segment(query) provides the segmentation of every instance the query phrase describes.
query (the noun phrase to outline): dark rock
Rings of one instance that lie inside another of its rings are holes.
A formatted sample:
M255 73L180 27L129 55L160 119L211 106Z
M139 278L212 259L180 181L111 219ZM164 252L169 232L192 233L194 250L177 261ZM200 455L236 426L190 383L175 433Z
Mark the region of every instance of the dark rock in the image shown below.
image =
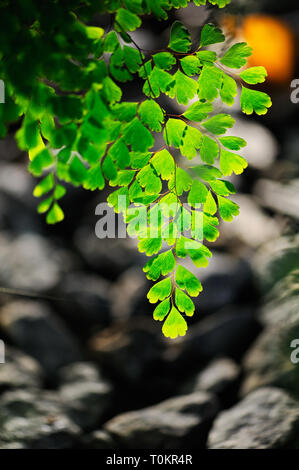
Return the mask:
M233 358L239 359L248 348L260 330L260 326L250 309L242 307L231 307L230 309L226 309L218 313L213 314L199 322L197 325L191 327L182 344L177 359L185 368L187 363L189 368L201 362L206 362L215 358L215 356L227 356Z
M34 178L28 172L24 164L6 163L5 164L1 158L0 163L0 225L3 229L7 229L16 232L32 231L41 232L41 216L38 215L36 209L37 205L37 201L32 194L34 186Z
M5 138L0 140L0 160L3 161L12 161L17 160L22 156L22 152L18 147L14 137L11 133L5 137Z
M151 282L147 280L146 276L141 273L141 268L132 267L125 271L112 286L111 292L112 310L113 316L115 319L122 320L139 315L144 315L148 314L152 316L153 306L148 301L146 296L151 286Z
M135 264L143 264L139 262L144 258L137 251L136 241L129 238L122 239L112 238L98 239L95 234L93 226L83 226L76 231L74 239L75 246L87 265L107 279L114 280L124 271Z
M198 392L193 394L176 397L165 401L151 407L118 415L109 421L104 425L104 429L114 437L116 442L123 448L160 449L183 449L188 443L188 447L198 447L203 445L205 440L207 431L212 421L218 410L217 401L213 396L204 392Z
M248 287L251 282L251 270L247 262L240 258L235 258L229 255L225 254L214 253L208 268L201 271L201 281L203 285L203 290L195 301L196 305L198 306L199 312L213 312L239 300L244 300L248 294Z
M299 397L298 389L299 373L298 364L293 363L291 359L291 355L293 351L291 344L294 339L299 339L299 314L297 309L297 319L293 318L293 321L289 323L282 321L266 328L256 341L245 357L244 361L245 379L242 385L242 394L244 395L257 388L264 385L275 385L286 389Z
M75 340L61 321L49 308L46 304L40 302L26 301L17 301L9 303L0 311L0 325L5 333L15 345L28 354L35 358L42 366L48 376L55 376L58 368L72 362L78 361L80 358L79 350Z
M0 443L2 447L16 445L13 443L35 449L64 449L73 448L77 442L80 431L78 427L67 417L58 401L53 394L47 393L17 390L4 393L1 397L0 420L1 424L0 433Z
M295 350L291 345L294 340L299 339L299 290L298 285L299 271L295 270L282 279L278 281L267 295L267 302L261 307L259 316L265 327L264 331L252 346L248 352L244 360L245 380L242 386L242 393L245 394L254 389L262 385L275 385L286 389L299 397L298 387L299 375L299 370L297 365L292 358L292 354Z
M68 326L81 336L87 337L100 327L108 326L111 320L110 309L110 284L99 276L87 274L80 272L72 272L64 276L63 281L60 285L57 293L53 291L53 295L62 299L53 301L61 316L66 322Z
M83 429L91 429L96 427L101 419L104 415L110 403L111 392L112 390L108 382L101 378L97 372L95 367L88 363L77 363L64 367L60 372L61 377L66 377L66 382L60 387L59 392L60 397L68 413L76 424L77 424Z
M141 380L146 372L156 361L160 359L163 348L163 344L159 337L156 336L156 331L152 321L144 318L138 318L134 322L126 323L117 323L112 327L106 329L95 335L90 341L90 350L93 357L103 368L107 372L118 379L120 378L133 383Z
M281 390L274 388L266 387L253 392L231 409L221 412L214 422L213 427L209 435L208 443L208 447L214 449L271 449L291 447L298 443L299 413L299 404L291 399L286 393Z
M40 388L42 384L42 372L38 363L31 357L6 345L5 350L5 363L0 365L0 391L12 388L12 389L17 388Z

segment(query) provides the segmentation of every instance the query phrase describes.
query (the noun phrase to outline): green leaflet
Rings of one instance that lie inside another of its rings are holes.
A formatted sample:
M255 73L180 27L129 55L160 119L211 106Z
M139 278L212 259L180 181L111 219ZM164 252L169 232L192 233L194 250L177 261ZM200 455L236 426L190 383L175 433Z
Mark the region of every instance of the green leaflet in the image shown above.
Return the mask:
M170 70L176 62L176 59L171 53L167 52L161 52L156 54L155 55L154 53L153 58L155 65L164 70Z
M195 308L193 301L191 300L189 296L179 289L175 289L175 301L178 308L181 312L186 313L186 315L191 316L194 314Z
M175 269L175 259L172 251L168 249L168 251L157 256L149 261L148 262L143 269L149 279L156 281L162 274L164 276Z
M201 67L201 63L198 57L194 56L187 56L180 60L180 61L183 71L186 75L191 76L197 75L199 72Z
M248 69L247 69L240 73L240 78L241 76L242 80L249 84L256 85L254 84L262 83L264 82L267 76L267 72L265 68L261 66L257 67L252 67Z
M31 2L25 13L36 20L29 23L19 15L16 31L10 21L16 15L11 1L0 6L0 21L11 25L11 35L0 36L1 76L7 86L7 101L0 109L0 132L4 137L10 123L22 122L16 134L18 145L29 154L29 171L40 179L34 190L34 196L42 198L37 211L44 214L48 223L53 224L63 220L62 200L68 183L91 191L109 188L108 203L126 221L128 234L137 238L139 251L149 257L144 269L146 277L155 283L147 294L151 303L157 303L153 319L163 322L162 333L171 338L185 335L187 328L186 318L196 311L191 297L196 297L202 289L200 281L200 269L207 267L212 254L204 242L214 242L219 236L219 217L230 222L239 212L238 206L229 199L237 191L232 183L223 179L233 173L240 174L247 166L245 159L237 153L247 144L241 137L223 136L235 122L229 114L219 113L220 102L232 107L237 97L237 76L228 70L243 68L252 50L245 43L235 44L223 54L224 35L217 26L207 24L200 30L200 45L192 43L190 33L180 21L175 21L171 28L167 50L152 53L139 48L137 36L130 34L141 26L145 15L152 15L161 20L167 20L170 10L188 7L189 0L106 0L102 2L88 2L80 7L80 19L61 2L54 2L52 15L37 2ZM252 86L263 82L267 75L266 70L262 66L240 69L237 73L242 82L241 107L245 114L265 114L271 105L271 99L264 93L255 90ZM142 82L143 98L138 102L125 101L126 90L123 84L132 80L132 90L137 84L136 77ZM92 23L99 13L109 14L112 18L111 29L107 32ZM18 60L14 60L16 35L17 31L28 31L24 38L25 50L20 49ZM223 8L230 0L193 0L195 5L212 5ZM182 259L188 258L192 261L194 273L182 266ZM36 49L36 57L27 53Z
M163 150L156 153L153 157L151 161L151 162L157 173L164 180L169 180L174 173L175 169L175 163L171 154L165 149L163 149Z
M266 93L250 89L243 86L241 94L241 108L244 113L249 115L254 112L259 115L263 115L267 113L269 107L271 107L272 103L271 99Z
M189 32L185 26L179 21L175 21L172 26L170 36L170 41L168 47L174 51L177 52L182 53L187 52L190 50L191 46L191 37Z
M186 290L189 295L193 297L197 297L198 293L202 291L202 287L200 282L198 280L194 275L194 274L184 267L180 265L179 265L176 272L176 281L178 285L181 289Z
M201 34L200 45L202 47L221 42L225 41L225 37L220 29L214 25L210 24L208 24L203 27Z
M248 165L246 160L242 157L226 150L222 148L220 156L220 169L224 176L230 176L233 172L237 175L241 174Z
M214 116L207 121L206 121L201 125L210 132L216 135L221 135L225 133L226 133L227 129L232 128L235 122L235 121L230 115L224 114L219 114L215 116Z
M223 220L229 222L233 220L233 217L239 215L239 208L237 204L221 196L217 196L218 201L219 213Z
M184 116L192 121L196 121L199 122L207 118L208 114L213 111L213 107L211 103L203 103L199 101L197 101L191 105L184 113Z
M186 322L182 315L181 315L175 307L173 307L170 312L162 327L162 331L165 337L174 338L178 336L184 336L186 333L188 327Z
M190 99L195 98L194 97L197 92L198 86L197 82L184 74L179 70L178 70L174 76L176 85L176 95L178 103L181 104L187 105Z
M160 300L164 300L166 298L170 296L172 286L171 279L167 278L155 284L150 290L147 295L148 299L149 299L150 303L156 303Z
M138 112L141 120L143 124L148 125L149 129L157 132L160 132L162 128L160 124L164 122L164 116L159 104L152 100L145 100L140 106Z
M141 21L139 17L135 14L123 8L119 8L116 15L115 19L116 25L116 29L119 31L133 31L138 28L141 24Z
M244 43L238 43L233 45L223 56L220 61L222 64L230 68L237 69L238 69L246 65L247 59L252 53L252 48L247 45L247 44L243 42Z
M199 88L198 89L198 95L200 99L205 99L208 101L214 101L219 95L219 89L221 89L223 75L221 70L217 68L213 65L204 65L198 81Z

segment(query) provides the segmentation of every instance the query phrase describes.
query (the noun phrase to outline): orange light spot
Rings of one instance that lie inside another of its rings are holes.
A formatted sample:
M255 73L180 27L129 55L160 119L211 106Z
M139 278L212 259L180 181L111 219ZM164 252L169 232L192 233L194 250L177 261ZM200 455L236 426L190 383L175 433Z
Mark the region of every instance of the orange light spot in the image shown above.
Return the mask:
M284 23L270 16L256 14L247 16L244 20L242 31L245 40L253 49L253 54L249 59L249 66L257 66L262 65L267 69L270 81L281 84L291 80L293 75L295 60L295 47L294 38L292 32Z

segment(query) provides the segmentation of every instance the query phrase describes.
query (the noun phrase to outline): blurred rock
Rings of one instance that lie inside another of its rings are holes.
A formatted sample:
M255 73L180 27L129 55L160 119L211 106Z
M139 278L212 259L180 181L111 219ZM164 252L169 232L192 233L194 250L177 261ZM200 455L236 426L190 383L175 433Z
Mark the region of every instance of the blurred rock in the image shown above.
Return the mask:
M15 140L14 135L10 134L3 139L0 139L0 160L3 161L9 161L11 162L18 159L22 156L22 152L18 147Z
M61 368L58 373L59 380L61 385L68 385L73 383L82 382L96 382L102 379L101 375L97 367L91 362L76 362Z
M187 444L189 448L202 446L205 441L206 434L212 421L218 410L217 401L213 396L204 392L198 392L193 394L176 397L162 402L157 405L139 410L126 413L116 416L105 424L104 429L110 433L115 439L118 444L123 448L156 449L183 449Z
M115 443L112 438L110 434L103 430L99 430L95 431L89 435L85 436L83 441L84 443L84 448L93 449L115 449L116 447Z
M270 325L277 324L282 321L286 324L290 324L297 319L299 308L299 269L292 271L285 277L278 281L265 298L265 302L260 310L259 317L265 325Z
M57 285L61 277L65 272L74 267L74 265L67 251L57 248L45 238L39 235L26 233L19 236L13 237L8 233L0 233L0 281L2 286L18 289L24 289L35 292L41 292L52 288Z
M298 385L299 379L299 371L298 364L291 363L291 355L293 351L291 344L294 339L299 339L299 321L298 298L297 300L297 309L292 317L288 311L288 306L287 302L280 307L285 309L281 312L282 320L266 328L253 345L245 357L243 366L244 366L245 379L242 385L241 393L244 395L257 388L264 385L274 385L284 388L299 397ZM283 313L286 315L283 319Z
M199 391L204 391L212 393L221 397L235 386L240 374L240 368L235 362L228 358L224 358L220 359L216 359L209 364L203 371L198 374L187 384L180 389L186 393L193 393Z
M0 226L4 229L12 230L16 232L32 231L41 232L41 217L36 213L37 200L33 197L34 179L28 172L24 164L7 163L0 160L0 197L1 201L0 208ZM1 149L1 140L0 147Z
M156 335L156 331L152 321L144 318L140 318L131 322L125 323L116 323L115 326L108 328L95 335L90 341L90 351L95 360L106 370L112 375L130 382L140 381L148 369L160 358L163 348L163 344Z
M256 248L269 241L279 237L280 231L278 224L275 220L264 213L260 207L252 197L248 195L240 195L234 196L233 200L239 205L241 214L228 224L224 224L222 228L222 236L224 236L230 244L242 243L247 246L252 248Z
M74 241L75 245L80 254L87 265L107 279L114 280L123 272L131 266L138 263L141 257L137 250L135 241L129 238L122 239L112 238L98 239L95 234L93 226L82 226L75 232Z
M282 184L279 182L263 179L257 182L254 189L255 194L257 195L262 205L277 212L291 217L299 221L299 179L290 181L286 184Z
M14 443L34 449L66 449L73 448L77 442L80 431L78 427L67 417L54 395L50 393L35 392L22 390L5 392L1 397L0 420L1 424L0 433L0 442L2 447L7 446L14 445Z
M94 332L96 328L107 326L111 322L110 307L110 294L109 296L110 285L107 281L96 275L87 274L82 272L70 272L65 275L57 291L53 292L53 297L61 298L63 300L54 300L53 302L57 310L68 325L73 330L81 336L87 337Z
M209 264L208 268L200 270L200 279L203 286L203 290L198 297L194 299L195 304L199 312L214 312L230 304L236 303L240 301L245 303L248 299L248 293L249 287L252 283L252 278L251 269L248 263L245 259L234 257L228 254L214 252ZM182 264L196 274L193 263L188 260L183 260Z
M248 162L250 167L259 170L263 170L271 167L271 166L276 159L279 150L277 142L271 131L264 126L249 119L237 118L233 129L228 131L226 135L240 136L247 141L247 145L241 152Z
M5 350L5 363L0 365L0 392L7 389L22 388L20 389L31 388L41 388L42 384L42 372L38 363L32 358L11 347L6 345Z
M208 447L214 449L270 449L285 448L298 442L299 412L299 404L291 399L286 393L278 389L267 387L256 391L252 393L232 408L226 411L221 412L214 422L213 427L209 435L208 443Z
M147 313L152 314L153 308L149 303L146 295L152 284L147 280L146 276L141 273L141 268L132 267L125 271L112 286L111 293L112 308L113 318L120 320L124 320L136 315L146 315Z
M0 326L13 343L19 348L36 359L42 366L46 374L50 377L56 375L58 368L72 362L78 361L80 357L79 349L75 340L59 318L58 319L46 304L40 302L26 301L16 301L8 304L0 310Z
M183 365L185 363L191 364L196 358L196 363L201 361L206 362L218 356L226 356L238 359L248 348L260 330L260 326L250 309L244 308L230 307L232 308L211 315L189 329L188 334L182 343L182 347L177 360Z
M295 269L298 269L299 263L299 235L292 237L283 237L269 242L260 248L252 259L252 268L258 285L263 293L265 293L272 289L276 283L286 276Z
M59 390L60 397L68 413L76 424L83 429L91 429L96 427L101 419L104 415L110 403L111 392L112 390L108 382L103 380L97 372L96 368L92 364L86 363L75 363L60 370L60 375L62 378L66 377L67 382L62 384Z

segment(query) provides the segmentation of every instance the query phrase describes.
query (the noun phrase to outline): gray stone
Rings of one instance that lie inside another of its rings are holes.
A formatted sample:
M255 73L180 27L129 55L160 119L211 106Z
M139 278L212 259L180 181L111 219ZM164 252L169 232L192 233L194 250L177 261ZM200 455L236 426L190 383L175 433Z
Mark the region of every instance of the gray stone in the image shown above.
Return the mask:
M98 368L91 362L76 362L61 368L58 373L60 384L63 385L75 383L80 382L97 382L102 378Z
M159 337L157 337L155 326L152 321L146 318L141 317L135 320L125 323L122 322L116 323L111 327L101 331L92 337L89 344L90 351L93 357L102 367L119 380L120 378L132 383L141 380L146 372L156 361L160 359L163 348L163 344Z
M193 394L185 395L169 399L154 406L135 411L128 412L117 416L113 418L104 425L104 429L110 433L121 447L128 448L159 449L182 448L187 445L190 447L203 445L205 440L207 431L212 421L218 410L218 405L216 400L213 395L202 392L198 392Z
M250 167L260 170L264 170L271 167L271 166L276 159L278 154L278 144L275 138L269 129L259 123L256 123L249 119L237 118L233 130L228 131L227 135L240 135L247 141L247 146L242 150L242 154L248 161Z
M30 293L41 292L51 289L59 283L61 276L73 266L70 256L65 250L58 249L46 239L36 234L27 233L13 237L9 234L0 233L0 279L1 285L12 288L24 289Z
M110 283L101 277L80 272L72 272L65 275L57 290L54 291L52 296L61 298L62 300L54 300L54 304L60 315L73 330L80 335L80 337L84 336L88 337L97 328L107 326L111 320L110 309Z
M112 438L110 434L103 430L98 430L84 437L83 444L84 442L84 448L93 449L115 449L116 447L115 443Z
M188 386L188 391L193 393L197 391L204 391L213 393L221 396L234 385L236 384L240 374L240 368L235 362L227 358L223 358L221 359L216 359L209 364L205 369L194 377L186 386Z
M5 392L1 397L0 420L1 424L0 433L0 442L2 446L11 446L16 443L29 448L40 449L65 449L74 447L77 442L80 432L79 428L75 425L65 413L54 394L41 392L36 392L21 390Z
M97 374L95 367L88 363L75 363L60 370L60 376L66 379L65 383L59 388L59 395L68 413L73 418L74 422L84 429L91 429L97 426L107 410L111 400L110 400L112 389L108 382L106 381Z
M261 334L245 356L243 365L245 374L245 379L242 385L241 392L244 395L257 388L264 385L275 385L286 389L299 397L298 389L299 373L298 364L294 364L291 360L291 355L293 351L291 344L294 339L299 339L299 315L297 312L297 321L288 324L283 321L277 324L267 327L263 333Z
M287 185L279 182L263 179L258 181L255 186L254 191L263 206L271 209L279 213L292 217L298 221L299 219L299 179L288 181Z
M201 271L201 281L203 285L203 290L198 297L194 300L199 312L213 312L244 298L244 294L246 295L252 276L250 267L248 262L244 259L225 254L215 252L211 259L208 268ZM194 264L184 263L187 268L194 272Z
M41 364L46 374L50 376L55 376L58 368L80 359L80 353L76 341L59 318L58 318L46 304L40 302L26 301L16 301L8 304L0 310L0 325L5 333L17 347L33 357Z
M284 237L270 242L262 246L255 255L252 260L252 269L255 275L255 278L262 292L267 293L273 288L275 284L289 274L293 270L298 269L299 263L299 235L292 237Z
M183 368L186 361L194 361L195 357L197 362L211 360L217 356L240 357L248 348L260 330L260 326L251 310L243 307L232 307L206 317L196 325L191 327L182 342L181 349L177 360L181 361Z
M222 237L224 236L228 243L241 243L253 249L254 249L267 242L276 238L280 235L280 229L277 222L266 214L252 197L248 195L240 195L234 196L233 200L240 206L240 213L230 224L225 224L222 228Z
M80 227L75 233L74 240L75 246L87 265L107 279L114 280L124 271L135 264L141 265L140 261L142 257L136 249L136 244L134 240L128 238L122 239L110 238L98 239L94 231L94 225Z
M272 449L288 447L294 448L299 441L298 437L299 415L299 404L293 400L283 391L275 388L266 387L258 390L252 393L232 408L226 411L221 412L214 423L208 439L208 447L214 449Z
M5 363L0 365L0 391L12 388L40 388L42 385L42 372L38 363L31 357L24 354L17 350L6 345L5 350Z

